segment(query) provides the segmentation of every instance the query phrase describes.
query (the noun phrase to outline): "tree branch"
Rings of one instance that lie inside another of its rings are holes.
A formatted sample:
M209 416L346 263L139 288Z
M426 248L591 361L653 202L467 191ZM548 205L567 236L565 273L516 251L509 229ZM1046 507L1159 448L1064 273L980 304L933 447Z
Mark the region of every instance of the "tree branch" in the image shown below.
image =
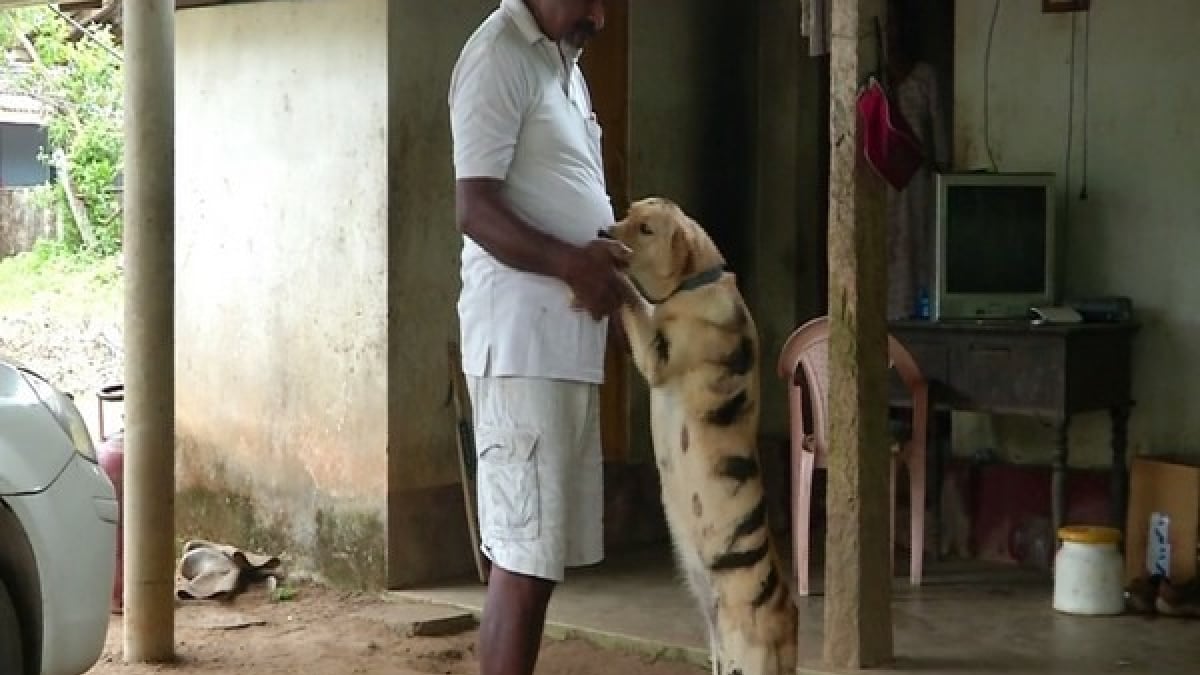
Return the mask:
M54 156L55 163L58 168L59 177L73 217L82 238L89 247L93 248L97 245L98 241L92 228L87 212L86 206L80 198L75 194L74 187L69 171L69 165L65 153L57 151Z

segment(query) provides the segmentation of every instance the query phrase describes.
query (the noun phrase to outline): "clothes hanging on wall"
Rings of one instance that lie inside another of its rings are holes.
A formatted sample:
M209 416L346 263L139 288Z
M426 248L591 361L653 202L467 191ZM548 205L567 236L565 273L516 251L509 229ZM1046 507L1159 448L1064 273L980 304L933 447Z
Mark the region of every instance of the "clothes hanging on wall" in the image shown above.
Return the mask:
M935 219L934 167L948 165L949 153L948 124L943 115L936 71L928 63L918 62L907 76L892 87L897 112L903 116L925 150L930 161L916 173L904 190L887 189L886 215L888 231L888 319L906 319L915 315L921 291L932 294L935 262Z
M831 8L832 0L800 0L801 6L801 35L809 39L809 56L820 56L829 53L831 26L832 22Z

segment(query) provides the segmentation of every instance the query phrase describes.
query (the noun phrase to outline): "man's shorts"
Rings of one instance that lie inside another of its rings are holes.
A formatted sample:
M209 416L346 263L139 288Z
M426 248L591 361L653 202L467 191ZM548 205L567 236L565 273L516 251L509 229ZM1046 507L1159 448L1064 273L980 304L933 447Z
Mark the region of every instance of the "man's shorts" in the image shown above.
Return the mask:
M511 572L561 582L566 568L596 564L603 559L603 471L599 416L599 385L542 378L508 377L467 377L473 412L477 458L478 517L483 551L494 564Z

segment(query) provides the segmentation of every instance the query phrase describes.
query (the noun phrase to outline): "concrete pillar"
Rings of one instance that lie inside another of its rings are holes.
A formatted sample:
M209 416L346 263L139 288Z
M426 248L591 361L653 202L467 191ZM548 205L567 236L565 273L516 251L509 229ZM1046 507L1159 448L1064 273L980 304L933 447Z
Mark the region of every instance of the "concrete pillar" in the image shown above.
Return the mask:
M124 658L129 662L162 662L174 660L174 327L174 0L127 0L124 5L125 77L125 220L124 240L125 280L126 407L124 532L125 560Z
M887 375L886 344L886 240L883 214L885 187L859 153L856 92L865 75L876 67L874 18L882 13L882 0L834 0L831 47L831 146L829 263L830 365L830 443L827 504L828 514L824 648L825 664L842 670L884 666L892 660L891 585L889 507L889 446L886 435Z

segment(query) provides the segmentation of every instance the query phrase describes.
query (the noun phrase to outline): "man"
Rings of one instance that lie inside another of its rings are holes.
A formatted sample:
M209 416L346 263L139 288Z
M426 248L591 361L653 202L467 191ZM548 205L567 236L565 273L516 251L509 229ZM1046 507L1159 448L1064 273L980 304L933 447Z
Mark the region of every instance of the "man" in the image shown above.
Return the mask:
M603 502L598 387L602 383L608 318L630 294L619 273L628 251L615 241L597 237L615 219L604 181L599 128L577 60L584 43L604 26L603 0L504 0L466 42L452 75L449 96L456 179L457 222L464 235L459 311L464 369L473 405L478 461L479 518L483 551L492 562L478 652L483 675L528 675L534 671L550 595L568 567L592 565L603 559Z

